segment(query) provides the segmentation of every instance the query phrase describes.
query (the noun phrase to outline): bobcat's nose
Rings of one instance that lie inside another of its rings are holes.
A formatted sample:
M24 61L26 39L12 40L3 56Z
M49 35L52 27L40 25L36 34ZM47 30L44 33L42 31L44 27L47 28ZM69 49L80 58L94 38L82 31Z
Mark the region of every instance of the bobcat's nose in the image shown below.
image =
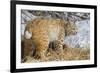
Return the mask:
M26 31L25 32L25 37L26 39L30 39L32 36L32 32Z

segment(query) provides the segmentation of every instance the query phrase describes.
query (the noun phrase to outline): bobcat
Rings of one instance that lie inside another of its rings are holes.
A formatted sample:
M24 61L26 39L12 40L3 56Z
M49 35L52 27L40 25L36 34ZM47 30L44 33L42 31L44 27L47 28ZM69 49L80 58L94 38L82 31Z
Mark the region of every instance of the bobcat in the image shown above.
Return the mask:
M68 22L63 21L65 20L59 19L52 19L50 18L46 19L40 18L38 18L30 22L26 25L25 32L25 38L28 39L32 39L32 41L35 47L35 53L34 57L37 59L41 59L42 60L46 59L46 53L48 49L50 43L53 42L54 48L58 51L60 51L61 57L62 59L63 53L64 37L67 35L75 35L77 32L77 26L76 28L75 24L72 23L68 21Z

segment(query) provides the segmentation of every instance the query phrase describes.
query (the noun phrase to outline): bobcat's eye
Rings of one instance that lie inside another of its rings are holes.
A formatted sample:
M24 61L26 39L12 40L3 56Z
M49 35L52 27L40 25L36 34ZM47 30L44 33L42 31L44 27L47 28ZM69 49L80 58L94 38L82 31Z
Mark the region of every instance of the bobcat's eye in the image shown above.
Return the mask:
M76 30L74 27L73 30Z
M32 32L26 31L25 32L25 37L26 39L30 39L32 36Z

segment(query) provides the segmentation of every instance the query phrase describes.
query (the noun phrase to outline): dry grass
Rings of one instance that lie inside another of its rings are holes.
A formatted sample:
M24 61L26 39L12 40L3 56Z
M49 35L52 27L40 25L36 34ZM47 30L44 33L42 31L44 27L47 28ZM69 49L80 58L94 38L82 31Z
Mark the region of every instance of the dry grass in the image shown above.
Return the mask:
M64 47L63 56L63 60L69 61L72 60L86 60L90 59L90 49L86 49L74 48ZM60 54L56 51L53 50L49 48L49 50L46 56L46 60L37 60L32 57L27 57L27 61L25 63L39 62L42 61L44 62L49 61L60 61Z

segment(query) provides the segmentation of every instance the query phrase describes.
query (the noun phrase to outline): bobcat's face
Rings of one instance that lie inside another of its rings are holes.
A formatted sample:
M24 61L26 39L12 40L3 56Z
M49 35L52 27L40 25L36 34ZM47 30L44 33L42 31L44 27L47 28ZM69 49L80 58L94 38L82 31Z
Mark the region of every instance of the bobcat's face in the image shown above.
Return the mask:
M73 22L67 22L65 25L65 34L66 36L71 35L75 35L76 34L78 30L76 26Z

